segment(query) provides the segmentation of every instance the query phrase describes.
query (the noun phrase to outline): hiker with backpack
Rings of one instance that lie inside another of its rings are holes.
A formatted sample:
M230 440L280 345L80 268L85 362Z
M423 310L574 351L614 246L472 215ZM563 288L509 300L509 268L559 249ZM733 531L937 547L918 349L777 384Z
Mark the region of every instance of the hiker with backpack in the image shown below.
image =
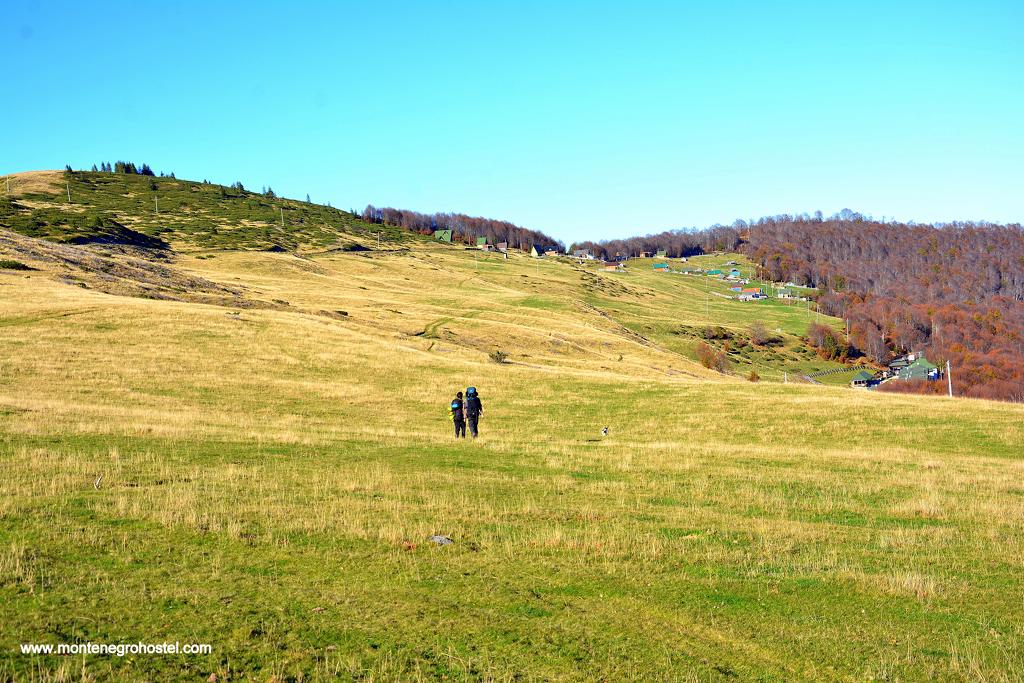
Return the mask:
M465 438L466 434L465 405L463 399L463 395L460 390L450 405L450 410L455 429L455 434L456 438Z
M470 432L475 439L478 435L478 421L483 412L483 408L476 387L468 387L466 391L465 412L469 427Z

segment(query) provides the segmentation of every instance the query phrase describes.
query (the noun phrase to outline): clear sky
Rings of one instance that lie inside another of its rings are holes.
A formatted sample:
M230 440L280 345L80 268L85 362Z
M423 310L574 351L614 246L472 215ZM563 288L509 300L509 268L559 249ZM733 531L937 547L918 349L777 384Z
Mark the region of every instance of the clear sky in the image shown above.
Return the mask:
M427 2L236 3L218 2L33 2L5 0L0 7L0 173L126 159L188 178L272 188L279 194L360 209L368 203L427 211L455 211L506 219L568 241L623 236L774 214L851 209L878 217L923 221L966 219L1024 222L1024 3L1019 0L864 2Z

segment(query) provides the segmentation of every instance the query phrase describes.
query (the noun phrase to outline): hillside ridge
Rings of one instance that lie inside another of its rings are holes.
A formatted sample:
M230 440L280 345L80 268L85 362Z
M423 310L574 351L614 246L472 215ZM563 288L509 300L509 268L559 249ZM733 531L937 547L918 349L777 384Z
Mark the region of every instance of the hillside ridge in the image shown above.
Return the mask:
M108 293L249 308L292 310L345 318L349 324L366 324L359 305L310 299L298 305L243 273L211 271L210 265L223 261L222 252L259 252L300 257L303 261L272 260L261 267L308 277L337 278L335 260L358 256L390 271L391 277L425 284L432 281L414 262L426 259L430 273L455 272L459 288L487 286L491 295L567 318L596 316L662 360L643 365L661 367L660 372L690 377L738 376L770 380L798 379L806 373L844 367L816 357L800 340L811 319L788 302L735 303L726 283L645 272L646 262L638 259L628 273L603 274L595 263L562 258L536 260L510 249L508 256L440 242L405 227L375 223L334 208L185 179L118 172L32 172L14 178L11 194L0 198L0 225L12 230L0 244L0 251L42 270L49 268L60 281ZM457 345L483 353L504 349L512 363L536 364L526 347L514 352L507 329L489 322L486 334L459 334ZM759 316L779 330L769 346L752 345L749 327ZM396 318L375 323L389 329L404 330L406 315L382 310L371 297L367 302L374 318ZM581 338L567 338L550 343L569 347L599 363L602 353ZM711 345L720 374L695 369L700 345ZM359 300L366 291L382 297L390 286L373 279L354 287ZM708 255L692 262L710 269L732 257ZM545 334L533 319L523 329L531 340ZM421 330L443 329L436 323L424 322ZM724 325L729 334L701 330ZM419 295L410 291L414 304L420 310ZM352 292L352 282L339 286ZM395 262L402 255L413 260Z

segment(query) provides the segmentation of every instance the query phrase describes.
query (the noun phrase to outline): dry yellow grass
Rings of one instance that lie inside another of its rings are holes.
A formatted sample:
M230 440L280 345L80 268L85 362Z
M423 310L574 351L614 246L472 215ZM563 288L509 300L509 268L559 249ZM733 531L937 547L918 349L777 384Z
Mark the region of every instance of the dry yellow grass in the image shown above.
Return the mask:
M63 187L62 172L57 170L42 170L7 174L0 178L0 186L6 194L7 186L7 179L10 178L10 196L15 197L31 193L52 194L60 192Z

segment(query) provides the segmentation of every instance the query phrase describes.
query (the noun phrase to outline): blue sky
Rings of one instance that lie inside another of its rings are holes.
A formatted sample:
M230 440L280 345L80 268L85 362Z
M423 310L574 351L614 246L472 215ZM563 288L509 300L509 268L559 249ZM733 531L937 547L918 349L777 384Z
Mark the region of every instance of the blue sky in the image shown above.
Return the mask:
M774 214L852 209L878 217L923 221L966 219L1024 222L1024 2L621 2L491 2L269 3L8 2L0 14L4 101L0 105L0 173L129 159L183 177L274 188L279 194L360 209L368 203L429 211L458 211L510 220L568 241L623 236Z

